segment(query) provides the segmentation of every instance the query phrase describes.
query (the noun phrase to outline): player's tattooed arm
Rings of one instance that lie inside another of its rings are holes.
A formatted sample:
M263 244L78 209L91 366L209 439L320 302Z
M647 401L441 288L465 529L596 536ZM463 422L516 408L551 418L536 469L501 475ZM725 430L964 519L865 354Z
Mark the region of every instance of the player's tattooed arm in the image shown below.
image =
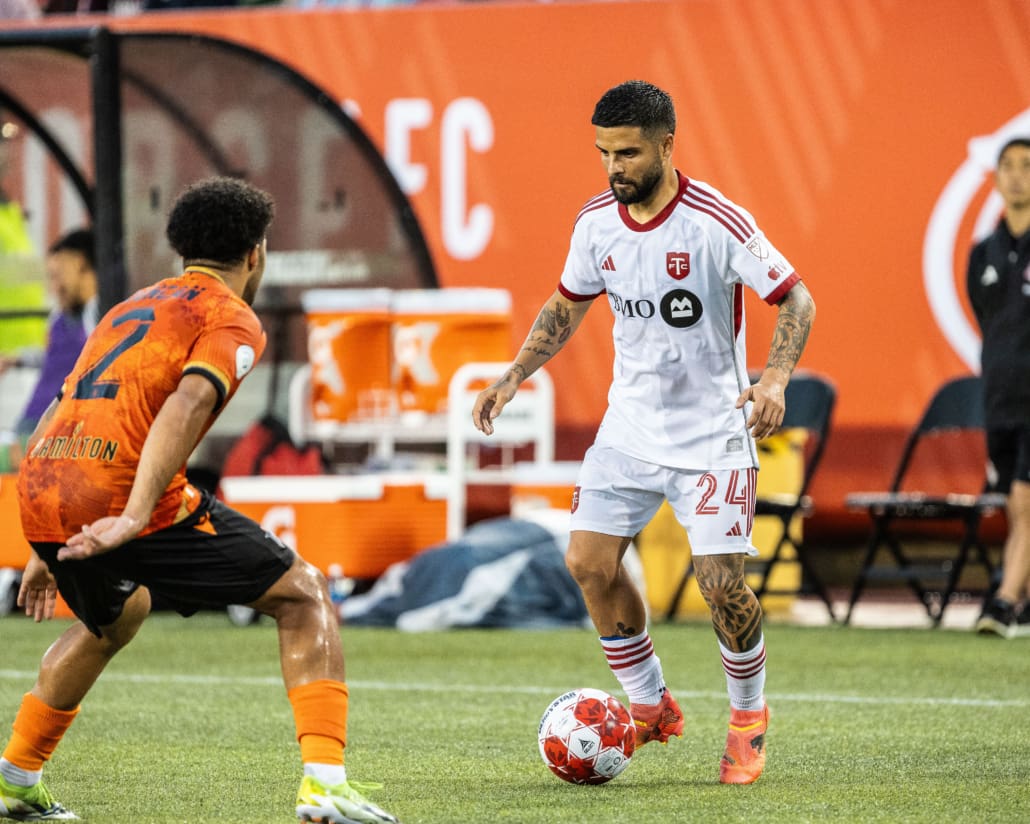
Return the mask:
M810 293L802 282L797 282L779 303L779 311L767 362L767 368L777 369L789 376L798 362L807 342L815 314L815 305Z
M592 301L571 301L556 290L541 309L533 326L514 362L498 381L478 395L472 411L473 422L476 428L488 435L493 434L493 422L515 394L522 383L556 354L577 329L590 306Z
M799 280L779 302L779 311L766 366L758 382L745 388L738 397L736 404L737 408L742 408L750 401L753 405L746 424L754 439L761 439L774 433L781 425L785 412L785 401L784 392L791 375L804 350L815 314L815 304L805 285Z
M519 384L560 351L560 350L577 329L590 306L590 301L571 301L556 290L542 307L515 361L505 375L503 380Z
M714 629L721 643L734 653L751 649L757 645L762 636L762 611L758 600L746 585L744 577L744 562L742 554L722 556L696 556L695 568L700 590L711 611Z
M548 359L556 353L571 335L573 330L572 314L565 300L553 300L542 308L521 350Z

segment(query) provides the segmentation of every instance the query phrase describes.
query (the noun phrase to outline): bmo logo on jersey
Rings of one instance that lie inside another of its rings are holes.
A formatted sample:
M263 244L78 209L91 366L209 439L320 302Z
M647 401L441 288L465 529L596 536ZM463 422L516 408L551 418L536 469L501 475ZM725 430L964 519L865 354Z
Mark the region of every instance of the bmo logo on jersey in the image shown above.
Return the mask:
M686 328L694 325L702 318L703 307L699 298L692 292L681 289L676 289L664 295L658 308L658 313L667 324L676 328ZM613 312L624 317L646 319L653 318L656 312L654 303L647 298L636 299L624 298L609 290L608 295Z
M686 290L678 289L667 293L661 300L660 313L666 323L675 328L686 328L694 325L701 319L703 312L703 307L699 298L694 294Z

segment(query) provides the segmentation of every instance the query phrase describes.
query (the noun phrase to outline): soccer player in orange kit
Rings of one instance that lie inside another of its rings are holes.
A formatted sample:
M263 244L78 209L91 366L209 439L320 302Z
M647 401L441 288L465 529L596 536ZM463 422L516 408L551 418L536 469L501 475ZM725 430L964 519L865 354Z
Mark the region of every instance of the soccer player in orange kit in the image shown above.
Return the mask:
M52 616L58 590L79 619L44 654L35 686L24 696L0 763L0 816L23 820L73 820L78 817L56 802L41 781L42 769L78 712L80 703L114 655L132 639L151 609L151 592L185 616L200 610L244 603L276 619L282 670L296 725L304 772L295 810L300 820L330 822L397 822L396 818L365 799L348 781L343 760L348 699L338 621L322 574L258 525L186 482L187 458L262 354L266 338L252 307L266 263L266 234L275 210L269 194L240 180L217 176L189 186L174 203L167 224L167 240L184 261L184 273L141 290L108 312L87 342L57 401L48 409L27 446L18 481L23 530L33 548L17 601L36 621Z

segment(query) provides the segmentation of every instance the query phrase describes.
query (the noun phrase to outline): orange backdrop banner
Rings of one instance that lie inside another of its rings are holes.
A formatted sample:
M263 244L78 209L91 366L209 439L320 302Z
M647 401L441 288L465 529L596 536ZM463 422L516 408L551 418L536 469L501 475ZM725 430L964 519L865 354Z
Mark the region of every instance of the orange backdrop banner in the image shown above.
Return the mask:
M514 291L516 346L560 273L574 217L584 201L606 187L589 122L594 102L606 88L628 78L648 78L672 92L679 115L675 159L682 172L713 184L752 212L769 237L795 263L817 300L820 315L803 365L830 374L841 388L837 419L841 425L908 426L942 379L970 369L975 352L960 329L942 329L942 323L969 324L961 284L923 266L939 258L962 269L978 211L986 203L993 149L976 153L974 137L990 143L1007 124L1030 117L1030 8L1023 0L989 0L973 11L966 0L784 0L694 0L690 2L633 2L434 5L374 10L208 12L111 19L118 28L189 30L236 41L278 58L338 98L379 145L416 207L444 286L506 286ZM577 389L558 398L560 421L593 424L603 409L609 321L604 307L595 307L588 326L553 368ZM763 363L774 314L756 301L748 305L752 365ZM963 173L975 181L943 206L948 187ZM925 249L934 215L943 208L939 230L934 249Z
M834 493L886 483L900 434L915 422L932 392L944 379L977 369L978 341L963 290L965 260L973 236L988 230L999 212L989 176L1000 141L1012 131L1030 132L1030 8L1024 0L781 0L643 0L627 2L429 4L404 8L353 10L245 10L150 14L104 21L120 29L188 31L228 39L268 54L302 73L345 106L378 144L417 210L443 285L505 287L513 290L513 354L561 271L574 218L583 202L606 187L589 121L594 103L607 88L629 78L645 78L667 88L678 105L675 163L685 174L710 183L751 211L768 236L796 266L818 302L818 317L802 366L830 375L838 383L837 433L826 460L843 484ZM557 383L557 421L570 430L592 431L603 412L611 358L609 311L601 304L551 368ZM751 367L762 367L776 313L751 296L747 305ZM888 433L886 440L869 441L870 433Z

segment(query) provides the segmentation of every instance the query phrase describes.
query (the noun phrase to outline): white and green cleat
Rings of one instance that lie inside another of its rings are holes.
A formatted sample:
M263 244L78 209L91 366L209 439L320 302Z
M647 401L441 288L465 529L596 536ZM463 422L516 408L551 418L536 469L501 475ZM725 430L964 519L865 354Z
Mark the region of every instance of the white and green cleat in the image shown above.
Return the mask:
M371 783L345 782L332 786L326 786L311 776L305 776L298 792L296 803L296 815L302 821L329 824L399 824L399 820L365 798L360 791L379 789L383 785Z
M80 820L79 817L56 802L42 782L26 787L10 784L0 775L0 817L20 821Z

